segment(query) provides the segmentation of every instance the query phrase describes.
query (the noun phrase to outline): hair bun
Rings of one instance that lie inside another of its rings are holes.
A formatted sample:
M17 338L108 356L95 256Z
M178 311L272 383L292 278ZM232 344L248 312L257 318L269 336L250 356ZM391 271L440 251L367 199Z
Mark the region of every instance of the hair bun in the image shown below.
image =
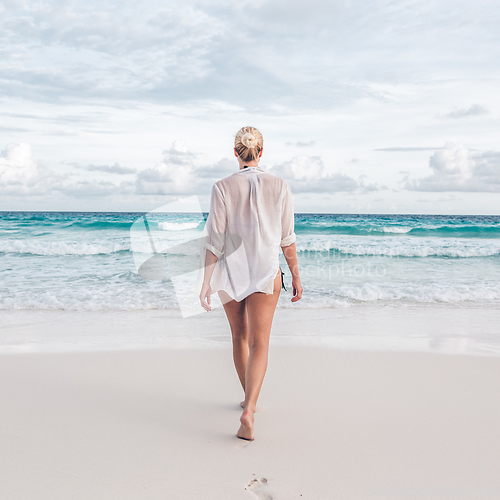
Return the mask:
M258 139L251 133L246 133L241 137L241 141L244 146L248 148L255 148L258 144Z

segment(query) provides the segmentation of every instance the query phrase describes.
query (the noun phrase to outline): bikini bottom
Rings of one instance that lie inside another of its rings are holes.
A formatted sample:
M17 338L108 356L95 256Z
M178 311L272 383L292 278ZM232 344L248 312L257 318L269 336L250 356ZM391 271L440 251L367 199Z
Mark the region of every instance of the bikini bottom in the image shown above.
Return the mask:
M267 284L262 291L261 289L260 292L268 294L273 294L274 286L274 279L276 278L272 278ZM282 289L287 290L284 284L284 273L281 268L282 267L279 267L279 271L281 274L281 281Z

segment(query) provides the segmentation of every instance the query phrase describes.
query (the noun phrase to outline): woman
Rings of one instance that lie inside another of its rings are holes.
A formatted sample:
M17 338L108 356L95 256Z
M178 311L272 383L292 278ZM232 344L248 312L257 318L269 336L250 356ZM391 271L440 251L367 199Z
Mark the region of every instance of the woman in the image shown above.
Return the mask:
M269 340L272 321L282 285L282 273L279 267L279 247L281 247L292 275L293 302L300 300L302 293L296 255L292 196L287 183L282 179L261 169L258 165L263 153L263 139L261 133L254 127L244 127L236 134L234 152L239 164L239 171L215 183L212 189L210 213L206 225L204 277L200 297L201 304L207 312L211 310L210 294L217 292L223 304L232 332L234 363L246 397L241 404L244 410L240 418L241 424L236 436L242 439L253 440L253 428L256 405L267 367Z

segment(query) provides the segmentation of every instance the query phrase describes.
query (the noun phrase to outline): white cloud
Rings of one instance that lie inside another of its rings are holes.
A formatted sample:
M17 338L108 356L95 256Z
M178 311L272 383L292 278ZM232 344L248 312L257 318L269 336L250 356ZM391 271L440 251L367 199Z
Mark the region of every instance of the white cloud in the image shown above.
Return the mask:
M133 182L122 182L118 184L109 181L99 180L83 180L62 186L58 189L63 195L74 198L83 198L106 197L118 194L122 195L127 194L133 194L135 191L135 187Z
M447 142L443 149L438 150L430 157L429 166L433 172L430 176L419 179L410 179L408 175L403 179L404 187L409 190L422 191L451 191L474 192L500 192L500 152L490 151L482 152L472 151L459 144Z
M146 195L184 194L189 194L195 191L197 180L195 176L194 154L189 151L183 141L175 141L170 149L163 152L164 156L163 161L156 163L154 167L147 168L141 171L137 176L136 183L137 193Z
M456 109L452 111L445 115L446 118L450 118L455 119L465 118L473 116L484 115L490 112L484 107L478 104L473 104L467 108L462 108Z
M234 172L236 167L236 160L223 159L212 165L200 166L195 164L195 159L197 155L189 151L182 139L173 142L170 149L163 151L164 157L162 161L157 163L153 167L147 168L138 173L135 184L137 189L137 194L150 195L209 194L213 182Z
M491 0L475 3L473 8L464 0L445 0L424 6L417 2L398 3L382 1L371 2L369 10L362 1L316 0L305 3L273 0L233 3L223 0L148 1L146 9L141 3L124 0L118 3L91 0L70 2L56 0L29 5L25 2L4 2L5 13L0 20L0 42L3 49L0 61L0 88L4 94L45 101L85 100L92 101L103 99L121 106L125 102L162 102L223 101L273 114L273 109L316 109L337 108L360 98L383 100L396 92L398 84L420 82L434 72L444 74L448 68L460 66L464 71L491 68L494 56L491 48L498 36L492 15L497 5ZM390 93L379 90L392 87Z
M107 173L123 175L136 173L136 169L125 167L120 166L118 163L111 165L96 165L90 164L83 168L89 171L99 171Z
M309 141L305 141L287 142L286 145L289 146L293 146L301 148L304 147L310 147L315 145L317 143L313 140Z
M164 151L164 159L153 167L142 170L137 176L136 182L137 194L146 195L159 195L206 194L210 192L211 186L214 182L235 172L237 165L235 160L223 159L213 165L205 166L197 166L194 162L196 155L189 151L182 141L175 141L169 150ZM375 184L366 184L366 175L361 175L358 180L339 172L330 174L326 171L324 163L320 157L301 155L293 157L290 161L275 165L269 169L270 172L283 178L287 181L294 193L330 193L343 191L348 192L357 191L362 193L386 189Z
M235 172L235 171L238 166L235 159L231 160L227 158L223 158L217 162L212 165L199 167L195 168L195 174L197 178L202 179L210 179L213 183L217 180L225 177Z
M438 147L424 146L420 147L395 147L377 148L373 150L375 151L388 152L408 152L425 151L430 150L434 151L441 148Z
M68 174L62 175L56 173L34 157L31 146L25 142L17 144L11 144L0 154L0 194L7 196L44 196L56 193L75 198L100 196L116 194L126 194L134 191L133 184L123 182L118 184L104 180L89 179L70 182Z
M163 151L163 160L148 168L142 170L136 174L135 179L118 183L113 181L114 174L128 174L137 172L133 169L121 167L116 163L112 165L89 165L81 168L77 163L72 166L85 170L102 172L105 177L97 179L90 178L86 175L83 179L74 179L78 176L67 174L63 175L57 174L35 158L29 143L10 144L0 156L0 194L14 196L47 195L56 193L68 197L78 198L119 195L176 195L191 194L208 195L212 185L215 181L233 173L237 167L236 160L222 159L210 165L198 165L194 162L198 155L188 150L183 140L178 140L167 150Z
M60 183L65 177L57 175L47 168L33 156L32 150L29 144L25 143L11 144L0 154L0 193L4 195L34 195L47 193Z
M345 191L355 191L357 190L368 191L379 190L378 186L364 184L364 175L360 178L359 182L349 176L339 172L330 175L326 170L323 161L321 157L315 156L299 155L284 163L273 166L270 171L286 180L290 186L291 190L296 193L329 193Z

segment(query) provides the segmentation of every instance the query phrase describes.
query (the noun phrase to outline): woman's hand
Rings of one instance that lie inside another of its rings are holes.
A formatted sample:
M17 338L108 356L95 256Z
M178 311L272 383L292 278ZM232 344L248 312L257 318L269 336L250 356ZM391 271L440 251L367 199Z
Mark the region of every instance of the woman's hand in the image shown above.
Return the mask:
M283 254L290 270L292 277L293 296L291 300L292 302L296 302L301 299L303 290L300 279L299 274L299 269L297 259L297 255L295 242L285 247L282 247Z
M292 280L293 296L291 300L292 302L296 302L301 299L303 290L300 280L301 279L297 277L293 277Z
M202 307L207 311L211 311L211 288L209 283L203 283L203 285L200 294L200 302Z

